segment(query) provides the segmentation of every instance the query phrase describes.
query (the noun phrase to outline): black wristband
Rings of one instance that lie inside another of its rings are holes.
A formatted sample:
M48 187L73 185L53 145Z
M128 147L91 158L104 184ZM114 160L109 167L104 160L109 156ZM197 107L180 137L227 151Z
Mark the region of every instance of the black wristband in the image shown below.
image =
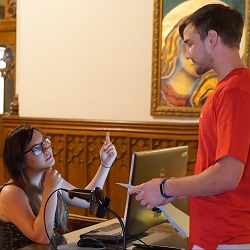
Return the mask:
M111 167L107 167L102 164L101 165L102 167L110 169L108 168L112 168Z
M166 198L170 198L174 196L169 196L165 193L164 186L165 183L168 179L167 178L163 180L160 184L160 192L162 196L162 197Z

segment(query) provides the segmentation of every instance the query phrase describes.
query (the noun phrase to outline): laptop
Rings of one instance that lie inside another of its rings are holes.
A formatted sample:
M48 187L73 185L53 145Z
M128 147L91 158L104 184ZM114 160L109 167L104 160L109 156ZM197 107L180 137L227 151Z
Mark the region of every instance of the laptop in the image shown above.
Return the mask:
M135 152L132 155L129 179L129 184L136 185L143 183L152 179L153 178L162 178L181 177L186 175L188 155L188 146L181 146L177 147L173 147L169 148ZM158 209L149 210L138 202L133 195L130 196L127 196L123 220L125 227L127 238L137 238L141 236L145 236L146 231L151 228L167 221L165 215ZM117 242L122 239L122 230L119 222L113 219L111 224L95 229L80 236L81 237L92 237L100 240L104 242ZM181 202L175 204L171 203L181 210L186 211L188 201L185 197Z

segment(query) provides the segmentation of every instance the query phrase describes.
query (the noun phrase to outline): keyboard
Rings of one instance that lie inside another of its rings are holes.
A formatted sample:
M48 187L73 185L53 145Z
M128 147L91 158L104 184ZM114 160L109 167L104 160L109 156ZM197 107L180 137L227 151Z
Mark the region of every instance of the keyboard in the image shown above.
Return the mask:
M121 226L119 222L112 222L112 223L105 226L100 227L92 230L86 233L81 234L80 237L80 238L87 237L92 237L96 239L100 240L104 242L111 243L117 243L117 242L122 240L122 230Z
M117 229L120 229L119 231L121 231L121 227L120 223L118 222L116 223L115 223L105 226L89 231L92 232L100 232L98 233L105 232L110 232Z

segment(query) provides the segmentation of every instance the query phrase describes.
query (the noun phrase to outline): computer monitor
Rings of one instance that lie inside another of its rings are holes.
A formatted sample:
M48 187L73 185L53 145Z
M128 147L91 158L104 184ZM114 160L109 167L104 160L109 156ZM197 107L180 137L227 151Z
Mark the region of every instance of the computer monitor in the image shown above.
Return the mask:
M181 146L177 147L173 147L169 148L136 152L132 154L130 173L129 180L129 184L133 185L135 186L148 181L154 178L162 178L181 177L186 175L187 170L188 150L188 146ZM134 194L126 197L127 198L124 216L124 219L126 227L127 235L136 235L146 231L151 228L164 222L167 220L164 214L156 211L149 210L145 207L140 204L140 202L135 199ZM183 198L180 204L179 198L176 202L171 203L178 208L182 210L188 202L187 198Z

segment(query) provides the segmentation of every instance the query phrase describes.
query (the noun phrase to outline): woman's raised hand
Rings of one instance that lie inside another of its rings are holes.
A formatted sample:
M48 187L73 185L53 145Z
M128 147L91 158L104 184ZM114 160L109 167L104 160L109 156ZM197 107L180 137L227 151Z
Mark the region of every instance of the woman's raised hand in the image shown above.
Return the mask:
M108 131L106 134L106 139L100 151L100 153L101 163L103 167L110 168L115 159L117 155L117 152L115 146L111 143L110 138L110 134Z

